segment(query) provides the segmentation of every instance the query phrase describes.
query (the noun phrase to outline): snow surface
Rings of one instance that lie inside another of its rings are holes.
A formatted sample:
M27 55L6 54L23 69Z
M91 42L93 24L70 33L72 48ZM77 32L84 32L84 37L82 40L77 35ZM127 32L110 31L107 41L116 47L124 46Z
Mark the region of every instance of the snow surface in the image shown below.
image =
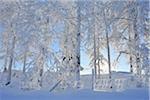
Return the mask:
M81 82L83 86L82 87L80 90L70 89L58 91L49 92L49 91L53 85L51 84L56 82L51 82L51 80L56 80L56 79L49 76L45 76L45 78L49 78L47 79L43 79L45 80L43 84L45 86L39 90L21 90L20 85L22 80L21 80L22 78L20 73L16 73L15 75L12 76L12 81L11 85L6 87L7 86L2 85L3 81L5 82L6 77L5 74L0 74L0 100L150 100L149 97L149 91L148 87L140 88L142 87L137 88L135 87L135 83L133 82L127 82L128 84L127 88L123 91L116 92L114 91L110 92L106 91L92 91L92 76L90 75L81 75ZM120 72L121 73L113 73L112 76L114 78L130 78L131 76L132 75L128 73L124 73ZM107 75L104 75L100 77L107 77ZM51 78L50 82L48 81L49 79L50 78ZM14 72L12 73L14 74Z
M70 91L56 92L50 92L42 90L36 91L25 91L16 89L6 88L0 88L0 100L149 100L148 94L149 95L148 89L144 88L134 89L128 90L121 92L95 92L91 90L78 90Z

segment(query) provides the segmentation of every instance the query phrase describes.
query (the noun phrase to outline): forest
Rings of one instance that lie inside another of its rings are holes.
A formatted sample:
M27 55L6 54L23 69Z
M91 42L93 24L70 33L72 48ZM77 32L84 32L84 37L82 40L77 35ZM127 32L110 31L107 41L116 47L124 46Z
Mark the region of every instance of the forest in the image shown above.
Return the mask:
M0 0L0 88L18 88L22 90L37 90L46 89L50 91L60 91L70 89L83 89L87 86L85 84L88 80L92 83L88 87L94 91L107 90L127 88L129 86L121 87L121 88L117 85L113 86L113 84L127 84L125 80L129 80L131 82L135 82L135 87L145 87L149 86L150 68L150 56L149 52L150 48L150 4L149 0ZM84 52L90 59L89 67L92 73L83 83L83 76L80 72L86 69L81 64L81 52ZM120 73L112 69L119 63L122 55L124 55L129 67L129 72L124 72ZM116 53L117 57L114 57L111 52L112 48ZM120 76L124 78L116 79ZM103 88L102 87L106 84L108 85ZM103 72L105 68L106 72ZM104 80L107 83L103 83ZM128 76L125 77L126 73ZM128 79L130 76L131 80Z

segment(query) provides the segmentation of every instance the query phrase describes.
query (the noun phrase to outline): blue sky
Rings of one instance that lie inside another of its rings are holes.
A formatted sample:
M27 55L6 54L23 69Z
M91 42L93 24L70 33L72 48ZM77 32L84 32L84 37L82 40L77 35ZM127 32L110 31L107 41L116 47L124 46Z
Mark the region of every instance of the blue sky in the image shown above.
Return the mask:
M81 73L86 74L91 74L92 72L92 71L89 65L90 59L88 55L83 51L81 51L81 66L85 68L85 70ZM124 54L123 54L120 56L119 63L117 63L116 67L116 71L124 71L129 72L130 70L129 63L128 65L127 60ZM115 50L110 46L111 47L110 51L111 57L111 62L112 64L117 57L119 53L115 52ZM107 50L106 48L103 52L104 55L107 59ZM112 67L114 67L113 65Z

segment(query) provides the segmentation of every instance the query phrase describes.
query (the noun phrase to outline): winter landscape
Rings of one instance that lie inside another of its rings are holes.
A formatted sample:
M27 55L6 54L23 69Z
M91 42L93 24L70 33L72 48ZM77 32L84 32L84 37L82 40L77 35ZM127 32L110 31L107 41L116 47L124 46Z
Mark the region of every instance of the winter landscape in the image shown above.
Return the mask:
M150 0L0 0L0 100L150 100L150 64L150 8Z

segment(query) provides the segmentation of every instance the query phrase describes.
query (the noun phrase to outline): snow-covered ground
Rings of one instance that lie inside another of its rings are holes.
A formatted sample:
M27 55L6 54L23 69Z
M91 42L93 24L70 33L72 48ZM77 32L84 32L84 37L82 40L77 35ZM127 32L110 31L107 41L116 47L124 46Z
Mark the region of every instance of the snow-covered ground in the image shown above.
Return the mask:
M56 77L54 78L51 77L55 75L55 74L51 76L47 76L48 79L44 81L43 85L45 86L39 90L22 90L20 87L20 85L23 80L21 80L21 73L16 71L13 71L13 74L16 73L12 78L12 83L8 86L6 86L2 85L3 81L5 81L6 77L5 74L0 73L1 78L0 83L0 100L150 100L149 97L149 89L145 87L140 87L136 88L135 86L136 79L134 79L135 81L129 81L132 75L129 73L118 72L112 74L112 78L115 78L120 79L124 78L128 79L128 83L126 80L126 87L121 91L116 92L116 91L93 91L92 88L92 76L90 75L81 75L81 80L82 88L78 90L74 89L70 89L58 91L55 89L56 91L49 92L49 91L53 85L52 84L57 83L52 81L56 80ZM107 76L109 75L103 75L100 77L102 77L107 80ZM103 84L99 83L101 85L103 85ZM101 78L100 80L102 80Z
M95 92L91 90L86 90L66 91L54 93L53 91L53 93L46 91L42 90L36 91L26 91L14 89L6 88L1 88L0 91L0 100L150 100L149 98L149 94L148 89L144 88L136 89L132 89L121 92Z

